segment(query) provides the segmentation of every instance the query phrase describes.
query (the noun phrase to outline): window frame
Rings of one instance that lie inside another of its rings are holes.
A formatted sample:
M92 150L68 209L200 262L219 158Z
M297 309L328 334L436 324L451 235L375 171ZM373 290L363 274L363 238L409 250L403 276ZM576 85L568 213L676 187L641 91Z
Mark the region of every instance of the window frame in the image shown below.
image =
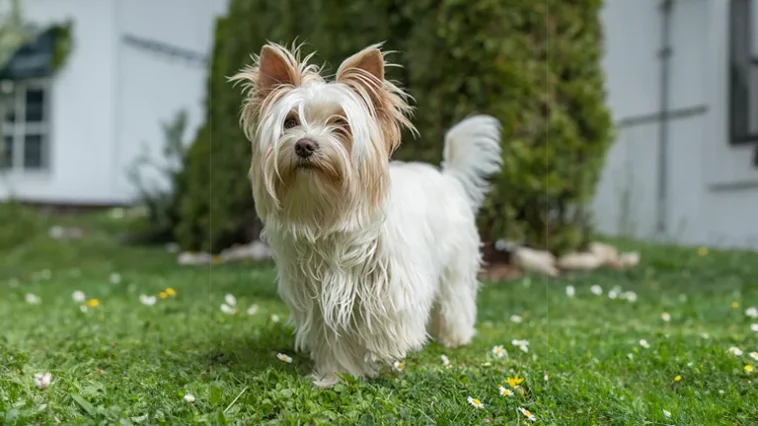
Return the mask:
M758 79L751 79L751 73L758 71L758 53L753 53L753 35L758 28L752 21L752 12L758 0L731 0L729 14L729 140L732 145L752 144L758 141L758 130L750 131L750 113L758 114L758 104L753 106L755 111L750 110L751 97L752 91L758 91Z
M51 109L52 81L47 78L31 78L33 79L16 80L12 81L13 87L13 103L14 119L13 123L3 122L2 131L3 142L6 136L11 136L12 156L9 167L0 168L0 173L47 174L51 171L52 166L51 149L52 134L51 117ZM31 123L26 122L26 93L29 88L42 90L43 94L42 106L43 110L42 121ZM41 135L42 139L40 150L40 156L41 168L26 168L25 163L25 147L27 135ZM0 119L5 120L7 111L0 111Z

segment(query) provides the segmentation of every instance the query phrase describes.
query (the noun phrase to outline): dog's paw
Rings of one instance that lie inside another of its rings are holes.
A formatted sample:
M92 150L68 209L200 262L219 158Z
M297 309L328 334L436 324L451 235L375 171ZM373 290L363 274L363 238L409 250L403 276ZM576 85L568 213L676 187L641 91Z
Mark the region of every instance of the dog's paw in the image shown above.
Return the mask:
M439 343L445 347L451 349L469 345L473 339L471 337L463 338L454 338L444 337L439 339Z
M318 375L314 373L312 377L313 384L317 387L323 389L330 388L339 382L339 377L335 374Z

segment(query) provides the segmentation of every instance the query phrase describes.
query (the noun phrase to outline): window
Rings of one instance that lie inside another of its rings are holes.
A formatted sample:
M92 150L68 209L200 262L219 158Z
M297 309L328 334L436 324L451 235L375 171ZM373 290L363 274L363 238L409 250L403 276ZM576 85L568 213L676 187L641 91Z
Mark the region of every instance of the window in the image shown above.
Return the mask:
M47 170L49 166L49 149L48 145L49 137L49 91L47 82L42 80L14 81L10 90L6 95L6 100L2 114L4 118L2 129L4 138L0 155L0 169L7 170L42 171Z
M737 144L758 142L758 0L731 0L730 21L730 134L731 142Z

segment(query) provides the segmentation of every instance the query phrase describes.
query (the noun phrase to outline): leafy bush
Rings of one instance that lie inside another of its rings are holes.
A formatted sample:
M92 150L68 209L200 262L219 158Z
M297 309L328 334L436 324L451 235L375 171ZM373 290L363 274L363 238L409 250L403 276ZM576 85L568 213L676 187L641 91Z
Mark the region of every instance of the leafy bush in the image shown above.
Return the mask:
M18 246L30 239L35 237L44 231L44 223L37 211L24 205L20 202L14 199L4 201L0 201L0 251L8 250Z
M230 15L219 23L211 75L208 122L195 141L189 160L187 191L183 204L180 242L187 247L216 250L249 234L254 225L252 198L247 175L250 148L237 123L241 99L240 91L224 81L248 62L267 40L288 44L297 37L318 49L317 60L330 64L332 73L340 61L366 45L386 39L386 49L399 52L389 58L404 67L389 69L389 77L400 81L417 101L415 123L422 136L418 139L406 138L395 158L440 162L444 132L457 121L474 112L492 114L503 122L504 171L493 180L494 188L481 213L480 222L484 239L510 238L559 253L583 245L591 226L583 206L591 200L611 137L611 118L604 104L604 83L600 64L602 49L600 20L601 0L551 0L547 3L516 0L439 0L392 0L341 2L335 0L266 2L262 0L232 0Z
M186 111L179 111L173 120L162 124L164 136L163 156L166 164L156 164L146 151L137 157L127 171L127 175L132 184L136 187L139 193L139 204L147 210L147 216L136 224L136 235L130 239L142 242L166 242L173 241L174 229L179 221L178 198L182 191L181 179L186 162L187 150L184 144L184 136L187 125L187 116ZM161 188L153 183L145 183L144 174L145 169L154 169L170 183L170 188Z

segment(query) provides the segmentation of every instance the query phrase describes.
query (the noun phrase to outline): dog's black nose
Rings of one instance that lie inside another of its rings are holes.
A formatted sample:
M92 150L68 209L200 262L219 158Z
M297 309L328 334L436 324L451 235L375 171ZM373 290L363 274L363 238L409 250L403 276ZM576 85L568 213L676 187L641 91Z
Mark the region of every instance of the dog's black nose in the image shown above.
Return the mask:
M316 142L312 140L307 138L303 138L296 142L295 147L295 151L298 156L302 158L308 158L317 150L318 146Z

